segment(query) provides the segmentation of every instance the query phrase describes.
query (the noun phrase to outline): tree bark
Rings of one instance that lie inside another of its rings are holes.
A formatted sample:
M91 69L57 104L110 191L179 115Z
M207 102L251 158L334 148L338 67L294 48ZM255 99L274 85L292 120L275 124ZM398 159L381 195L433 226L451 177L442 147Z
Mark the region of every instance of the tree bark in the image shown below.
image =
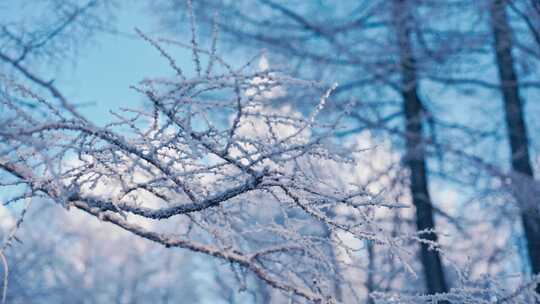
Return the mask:
M437 243L438 239L434 231L435 226L432 203L428 187L428 177L423 136L423 106L418 94L418 88L415 57L412 50L410 25L412 21L408 9L409 3L405 0L393 0L393 15L396 26L396 32L399 45L399 57L401 70L403 109L405 115L406 135L406 153L405 160L410 173L410 190L416 211L416 223L418 231L430 231L422 234L421 238L429 242ZM448 292L441 259L438 251L430 249L430 244L421 243L421 261L424 271L427 290L429 294Z
M516 198L521 208L521 218L527 243L528 255L533 274L540 274L540 233L539 198L531 195L522 195L526 193L533 193L529 190L533 187L534 176L529 154L529 145L526 126L524 118L523 107L519 92L518 77L514 68L515 64L512 52L513 38L506 11L506 4L504 0L492 0L490 9L491 15L491 26L493 33L496 60L501 86L502 95L504 104L507 133L511 150L513 177L512 183ZM540 294L540 283L536 288L536 292Z

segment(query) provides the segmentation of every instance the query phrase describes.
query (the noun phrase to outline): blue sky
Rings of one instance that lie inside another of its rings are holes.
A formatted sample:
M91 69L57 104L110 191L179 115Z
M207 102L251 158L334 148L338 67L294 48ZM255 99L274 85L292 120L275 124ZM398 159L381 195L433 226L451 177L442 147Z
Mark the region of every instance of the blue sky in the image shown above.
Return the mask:
M153 47L140 38L135 36L135 26L152 37L164 37L156 31L158 27L157 17L153 15L141 5L127 5L123 3L122 7L115 11L116 17L115 25L117 30L123 34L118 35L98 33L93 42L84 44L84 48L79 53L74 64L68 64L58 67L54 67L56 78L55 82L71 100L77 103L92 103L80 110L95 122L102 124L110 120L109 109L117 109L121 107L132 107L140 105L143 100L142 96L129 88L144 78L171 75L172 73L166 62ZM190 65L191 53L187 50L177 49L172 53L180 66Z

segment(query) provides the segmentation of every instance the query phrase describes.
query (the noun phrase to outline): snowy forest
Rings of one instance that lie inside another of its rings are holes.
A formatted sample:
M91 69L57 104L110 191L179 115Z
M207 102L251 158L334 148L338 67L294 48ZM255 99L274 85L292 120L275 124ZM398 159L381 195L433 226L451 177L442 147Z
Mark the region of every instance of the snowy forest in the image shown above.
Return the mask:
M158 304L175 303L462 304L540 303L540 0L1 0L0 5L0 303L147 303Z

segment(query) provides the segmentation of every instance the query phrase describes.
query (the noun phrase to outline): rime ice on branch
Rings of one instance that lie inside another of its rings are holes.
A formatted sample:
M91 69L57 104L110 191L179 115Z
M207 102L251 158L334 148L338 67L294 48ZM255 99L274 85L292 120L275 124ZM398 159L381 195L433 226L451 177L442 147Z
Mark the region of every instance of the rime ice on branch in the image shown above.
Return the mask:
M375 223L370 215L373 208L393 208L401 206L383 203L376 196L353 184L321 178L320 172L334 165L347 165L354 161L349 152L332 146L328 139L339 126L339 115L334 122L320 121L316 118L330 98L332 89L321 88L318 84L291 78L269 69L260 71L251 67L258 57L236 69L216 54L215 40L209 50L202 49L193 35L190 45L163 39L158 41L137 32L163 55L175 73L175 77L144 80L132 88L144 96L148 104L136 109L124 109L112 113L115 120L103 127L95 125L60 94L53 95L58 100L50 100L5 77L1 78L2 92L0 103L4 113L1 119L0 169L9 176L2 181L1 187L20 191L7 203L15 203L22 198L45 197L66 207L74 207L137 235L168 247L179 247L229 261L243 275L248 270L266 283L290 295L317 302L332 302L336 280L342 280L337 268L342 266L331 253L336 247L349 254L355 253L338 235L344 235L386 246L400 256L399 242ZM320 92L319 104L307 118L289 108L274 109L271 102L275 98L287 98L286 91L311 90ZM189 78L163 46L184 47L192 50L195 74ZM179 223L174 231L164 232L165 220Z

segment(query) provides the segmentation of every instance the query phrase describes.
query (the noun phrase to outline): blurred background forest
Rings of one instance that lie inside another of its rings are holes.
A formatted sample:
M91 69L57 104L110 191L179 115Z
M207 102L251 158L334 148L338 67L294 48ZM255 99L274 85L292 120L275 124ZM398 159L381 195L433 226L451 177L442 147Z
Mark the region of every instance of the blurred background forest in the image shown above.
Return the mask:
M337 83L319 117L324 123L339 118L343 123L330 134L333 145L356 151L353 165L345 168L321 163L318 169L323 179L352 182L376 194L375 199L407 206L389 209L370 209L366 217L382 226L411 257L404 259L373 239L355 239L323 225L321 237L332 241L318 253L331 256L333 275L323 279L324 271L315 273L312 281L294 283L330 296L338 303L535 303L540 292L540 181L540 115L540 0L235 0L193 0L191 15L186 0L129 1L111 0L9 0L0 2L0 78L3 93L9 78L21 82L48 98L67 99L92 122L102 127L114 117L108 110L145 105L142 97L129 87L146 78L173 76L168 59L152 46L154 36L189 43L194 27L199 40L191 45L213 48L216 41L219 55L237 66L262 52L253 65L258 70L282 73L328 86ZM0 179L4 179L0 193L0 235L4 240L1 250L8 266L6 303L302 303L307 300L277 289L235 264L182 249L165 248L74 210L67 210L45 198L19 199L6 172L0 169ZM320 101L313 90L286 89L286 96L272 96L272 111L307 117ZM172 49L169 54L187 71L200 69L191 49ZM355 224L356 218L342 209L329 207L326 214ZM260 218L275 216L271 205L259 210L257 221L283 225L278 221ZM14 148L0 131L0 159ZM303 256L294 256L290 265L301 267ZM175 230L175 222L150 223ZM40 110L30 102L22 106L35 112ZM112 191L105 186L97 186L96 193ZM0 122L8 112L0 109Z

